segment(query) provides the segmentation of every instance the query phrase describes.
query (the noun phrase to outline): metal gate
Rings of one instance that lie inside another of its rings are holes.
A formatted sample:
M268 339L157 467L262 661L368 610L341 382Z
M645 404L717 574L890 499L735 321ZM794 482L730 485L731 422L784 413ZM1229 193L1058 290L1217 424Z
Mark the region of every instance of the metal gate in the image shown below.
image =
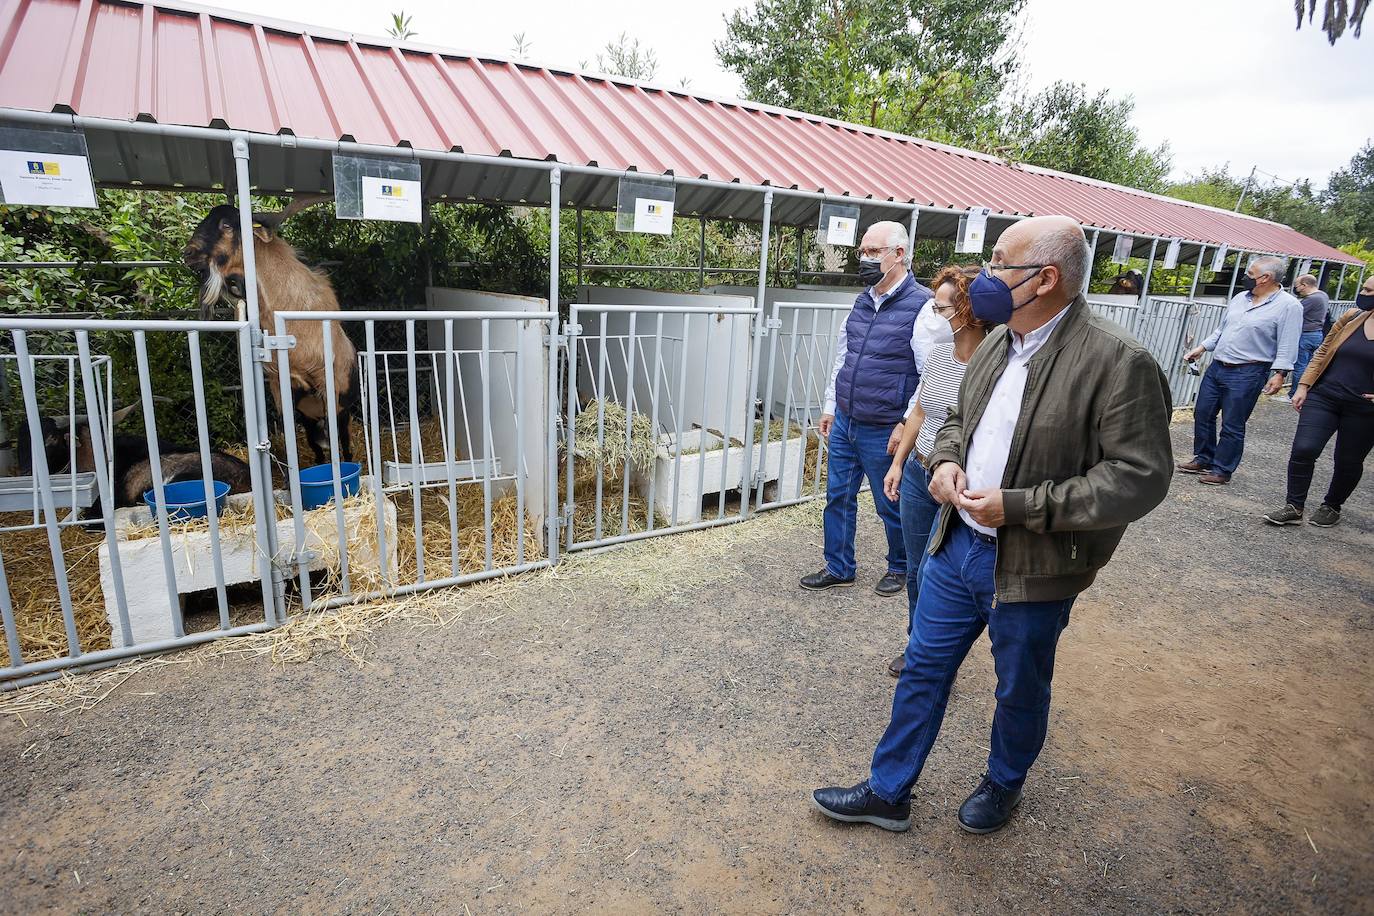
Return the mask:
M750 354L758 316L754 308L575 304L566 327L566 405L562 483L564 544L571 551L737 521L747 515L747 495L757 461L759 435L751 396Z
M260 449L267 441L254 397L241 397L238 454L212 448L205 387L231 378L241 392L256 392L253 336L246 322L25 319L5 318L0 329L11 351L4 354L5 420L19 444L19 476L6 477L0 499L0 611L6 640L0 681L11 687L67 668L272 628L283 614L280 591L273 586L274 527L256 522L275 515ZM195 416L193 428L179 428L154 380L171 365L188 375ZM179 504L199 500L203 506L219 500L228 504L224 517L210 512L200 521L183 521ZM190 592L213 594L213 604L192 628L184 603ZM138 435L120 435L117 425L142 426ZM218 492L213 481L226 478L231 494ZM204 367L210 354L217 360L212 373Z

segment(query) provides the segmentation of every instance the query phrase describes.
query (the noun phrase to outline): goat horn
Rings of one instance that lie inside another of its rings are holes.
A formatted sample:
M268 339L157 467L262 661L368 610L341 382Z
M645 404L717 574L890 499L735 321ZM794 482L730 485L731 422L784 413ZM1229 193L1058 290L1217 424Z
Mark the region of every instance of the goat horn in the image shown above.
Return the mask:
M310 207L326 202L333 199L333 195L327 194L313 194L295 196L288 205L280 211L260 213L254 213L251 219L254 223L270 230L275 230L287 219L299 212Z

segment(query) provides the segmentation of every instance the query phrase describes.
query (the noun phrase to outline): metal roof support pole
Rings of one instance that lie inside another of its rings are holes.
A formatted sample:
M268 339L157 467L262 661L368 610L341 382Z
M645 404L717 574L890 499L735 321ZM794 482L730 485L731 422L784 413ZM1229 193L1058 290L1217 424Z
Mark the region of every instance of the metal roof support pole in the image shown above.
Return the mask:
M1095 258L1101 229L1095 228L1092 237L1090 251L1088 275L1084 280L1083 294L1085 297L1089 294L1092 280L1095 263Z
M1363 286L1367 267L1362 265L1356 285L1355 291L1352 295L1352 299L1357 295L1358 295Z
M1334 299L1340 300L1340 294L1343 288L1343 284L1348 265L1343 263L1341 269L1338 281L1336 286Z
M1191 302L1195 297L1206 249L1206 245L1202 245L1199 249L1198 258L1188 297Z
M575 235L576 239L576 286L579 290L583 284L583 208L579 205L576 209Z
M764 463L761 446L757 481L754 477L755 471L753 466L755 405L762 354L762 342L768 331L766 315L763 306L766 296L766 291L771 222L771 212L774 192L770 189L764 193L757 293L752 321L753 335L752 359L749 367L747 389L743 401L746 406L745 443L741 489L740 513L742 519L750 516L750 494L752 485L757 484L761 491L763 484L762 468ZM767 432L764 428L762 439L766 442ZM725 431L728 437L728 425Z
M794 287L800 288L802 282L802 278L804 251L804 243L805 227L801 225L796 226L797 238L797 243Z
M276 519L271 480L272 460L265 399L266 383L263 370L265 363L255 352L248 378L243 381L250 390L244 390L244 398L251 398L251 408L246 405L245 413L251 484L256 518L260 520ZM246 315L254 349L265 345L260 319L253 226L248 141L241 136L232 140L246 301ZM268 624L283 624L285 609L285 583L280 568L269 562L262 567L262 573L271 577L273 605L263 609ZM278 555L276 524L258 523L255 527L261 557L274 558ZM292 433L292 421L283 419L283 429L288 436ZM263 587L265 600L269 589Z
M699 257L698 262L699 284L699 289L704 289L706 285L705 280L706 250L706 218L704 215L700 217L699 234Z
M908 229L907 252L910 259L914 260L914 250L917 234L917 229L920 213L919 209L913 209L910 220Z
M1241 269L1243 250L1237 249L1235 253L1235 260L1230 285L1228 292L1228 302L1235 294L1235 288Z
M546 547L550 564L559 563L559 524L557 474L557 417L560 404L558 387L559 317L559 274L561 170L554 167L550 172L550 222L549 311L555 316L549 320L547 355L546 451L544 463L546 493L545 500ZM577 210L578 218L579 276L580 277L581 207ZM567 454L570 479L572 464L572 443L568 442ZM577 357L571 350L566 357L570 362ZM571 479L568 499L571 500Z
M1142 306L1148 299L1151 277L1155 259L1158 242L1158 238L1152 241L1150 254L1145 274L1139 302Z

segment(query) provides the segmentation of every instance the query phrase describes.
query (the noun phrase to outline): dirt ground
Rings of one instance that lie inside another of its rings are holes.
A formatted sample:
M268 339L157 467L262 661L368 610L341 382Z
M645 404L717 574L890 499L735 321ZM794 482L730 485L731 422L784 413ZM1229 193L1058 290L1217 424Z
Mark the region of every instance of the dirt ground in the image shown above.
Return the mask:
M1352 498L1339 528L1269 528L1257 516L1282 496L1282 474L1295 416L1281 404L1258 410L1243 466L1230 487L1211 490L1180 476L1167 503L1130 532L1116 559L1078 604L1060 647L1051 735L1011 826L982 838L960 832L954 813L984 768L994 680L985 638L972 651L915 798L915 827L904 835L828 823L806 804L811 787L861 779L889 711L893 683L883 665L902 645L904 602L857 589L817 596L799 591L795 579L819 566L820 534L814 507L770 513L752 522L596 555L486 591L450 593L455 620L443 627L393 621L367 637L364 668L333 651L296 665L231 655L139 672L92 708L0 721L0 906L6 911L656 912L1185 913L1374 912L1374 729L1370 715L1374 613L1374 477ZM870 510L859 535L864 581L880 576L881 533ZM1174 428L1177 454L1188 451L1189 427Z

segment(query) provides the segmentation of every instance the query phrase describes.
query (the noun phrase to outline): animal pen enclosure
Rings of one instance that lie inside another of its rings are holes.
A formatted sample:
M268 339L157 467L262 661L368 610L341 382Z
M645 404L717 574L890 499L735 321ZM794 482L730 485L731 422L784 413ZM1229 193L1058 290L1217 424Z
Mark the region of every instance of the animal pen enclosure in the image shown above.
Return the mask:
M220 192L235 204L220 227L243 240L241 279L242 318L232 321L0 318L21 390L7 392L3 420L42 432L44 419L87 417L91 458L65 439L66 460L30 436L31 479L0 490L22 513L0 535L0 598L7 655L0 686L12 687L74 667L280 625L291 613L519 572L558 562L561 551L746 519L756 510L818 494L825 447L814 429L849 294L768 286L773 226L793 227L799 246L833 206L853 216L854 243L874 220L901 220L915 238L959 239L973 209L991 204L989 237L1031 212L1070 212L1084 224L1093 245L1118 238L1152 266L1161 241L1202 273L1204 256L1265 252L1343 263L1341 255L1279 227L877 131L762 106L713 100L649 86L167 5L35 0L16 10L0 59L0 148L39 156L71 155L99 186ZM548 295L539 299L432 286L421 307L276 309L255 251L274 229L253 216L253 194L334 194L339 218L397 216L402 189L422 208L476 201L548 212ZM758 226L758 283L689 293L578 288L564 259L563 209L621 212L649 180L654 213ZM232 417L218 417L237 444L212 440L201 400L193 416L172 424L150 379L148 342L173 339L197 399L218 384L234 388ZM1203 312L1195 302L1181 324L1150 298L1148 268L1140 302L1103 305L1145 337L1160 327L1152 352L1168 364ZM37 364L51 355L65 361L80 390L40 398ZM203 518L181 518L168 485L199 486ZM382 212L363 204L365 180L389 182ZM228 371L207 371L201 362L211 347L228 348ZM239 481L216 510L225 476ZM31 637L34 600L46 625ZM58 42L69 50L60 60L41 50ZM206 611L182 613L189 593ZM292 384L309 360L310 385Z

